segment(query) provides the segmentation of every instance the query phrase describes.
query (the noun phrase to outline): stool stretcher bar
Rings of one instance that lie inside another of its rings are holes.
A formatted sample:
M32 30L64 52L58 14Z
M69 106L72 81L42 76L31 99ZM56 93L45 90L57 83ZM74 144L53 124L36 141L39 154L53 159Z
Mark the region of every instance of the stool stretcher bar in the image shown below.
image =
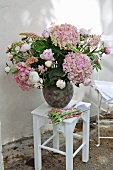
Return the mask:
M73 154L73 159L77 153L85 146L85 143L83 143Z
M55 136L56 135L53 135L48 139L41 145L39 145L40 148L52 151L58 153L63 154L61 155L66 155L66 153L60 150L56 149L46 146L45 145L51 141ZM80 146L73 154L73 159L77 153L84 147L85 143L84 143L81 145ZM79 138L83 137L82 136L78 134L75 134L73 133L74 138L76 136Z
M42 146L44 146L52 140L55 136L56 135L53 135L43 143Z
M108 138L111 139L109 138L113 139L113 137L101 137L103 136L99 137L100 138Z
M83 136L79 134L73 133L73 137L79 138L83 138Z
M50 147L39 145L40 148L52 151L63 155L66 155L66 153L57 149L52 148Z

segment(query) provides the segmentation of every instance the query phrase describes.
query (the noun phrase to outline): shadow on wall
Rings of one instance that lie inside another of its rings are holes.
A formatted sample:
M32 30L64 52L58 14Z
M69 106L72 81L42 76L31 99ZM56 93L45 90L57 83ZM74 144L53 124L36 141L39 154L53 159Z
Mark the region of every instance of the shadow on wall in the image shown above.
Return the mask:
M10 1L10 2L10 4L8 0L2 2L0 5L0 22L1 26L0 33L1 40L0 47L1 51L0 74L0 96L2 96L0 99L0 119L2 122L2 129L3 143L6 143L19 138L26 135L27 136L32 133L32 118L30 112L31 110L43 102L43 100L41 92L36 89L34 89L31 91L27 92L23 92L14 81L11 75L7 76L4 70L6 63L8 60L8 58L6 54L6 49L7 45L11 44L12 42L20 40L21 38L19 35L20 32L34 32L38 34L41 34L43 30L52 19L54 19L53 10L53 6L51 0L42 0L44 1L38 0L25 0L27 1L20 0ZM18 131L17 129L18 126Z
M46 0L41 1L33 0L35 1L30 0L26 1L21 1L23 0L17 1L17 0L15 1L11 1L9 5L8 1L4 2L3 3L3 8L2 8L4 11L3 16L5 23L8 27L9 28L5 28L13 32L14 33L16 30L20 32L21 31L28 31L32 30L33 31L37 30L37 31L41 28L45 28L48 22L49 22L54 18L53 13L53 6L51 2L51 0L46 1Z

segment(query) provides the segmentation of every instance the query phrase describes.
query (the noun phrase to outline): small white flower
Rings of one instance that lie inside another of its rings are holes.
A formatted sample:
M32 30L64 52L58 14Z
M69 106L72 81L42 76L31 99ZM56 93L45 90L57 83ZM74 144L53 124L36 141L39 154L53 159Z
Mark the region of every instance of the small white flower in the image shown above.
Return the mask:
M5 67L5 72L8 73L10 72L10 67L8 66Z
M37 72L35 71L31 71L29 74L29 81L28 79L29 83L33 84L39 82L40 80L40 78Z
M65 81L61 80L59 80L56 82L56 86L60 88L61 89L65 88L66 84Z
M46 67L51 67L52 65L52 61L49 60L45 62Z
M18 46L16 46L15 50L18 51L20 50L20 47Z

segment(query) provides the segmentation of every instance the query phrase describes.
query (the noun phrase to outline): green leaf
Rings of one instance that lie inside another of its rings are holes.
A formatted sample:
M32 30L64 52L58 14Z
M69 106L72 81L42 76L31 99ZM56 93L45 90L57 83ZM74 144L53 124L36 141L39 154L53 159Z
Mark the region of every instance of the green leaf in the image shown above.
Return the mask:
M54 78L58 79L59 76L59 78L64 76L65 74L62 69L63 68L58 67L53 69L49 72L49 78L52 79L56 79Z
M37 52L41 53L47 48L47 44L46 40L39 40L37 41L32 43L31 48L35 51L33 52Z
M94 54L88 54L88 56L90 59L92 61L97 58L98 58L98 56Z
M12 68L11 71L12 74L14 74L18 72L18 69L16 68Z
M101 66L99 65L94 64L93 67L94 70L95 68L98 73L98 70L102 70Z

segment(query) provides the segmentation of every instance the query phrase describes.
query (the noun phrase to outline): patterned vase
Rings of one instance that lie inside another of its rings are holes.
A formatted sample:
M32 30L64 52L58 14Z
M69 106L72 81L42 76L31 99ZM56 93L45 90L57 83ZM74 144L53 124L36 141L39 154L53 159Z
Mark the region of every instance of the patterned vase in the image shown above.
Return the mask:
M63 107L67 106L71 99L72 99L74 90L73 91L73 86L72 84L68 82L65 88L63 89L61 89L55 86L47 86L43 88L43 95L44 97L46 102L51 106L55 108L65 108Z

